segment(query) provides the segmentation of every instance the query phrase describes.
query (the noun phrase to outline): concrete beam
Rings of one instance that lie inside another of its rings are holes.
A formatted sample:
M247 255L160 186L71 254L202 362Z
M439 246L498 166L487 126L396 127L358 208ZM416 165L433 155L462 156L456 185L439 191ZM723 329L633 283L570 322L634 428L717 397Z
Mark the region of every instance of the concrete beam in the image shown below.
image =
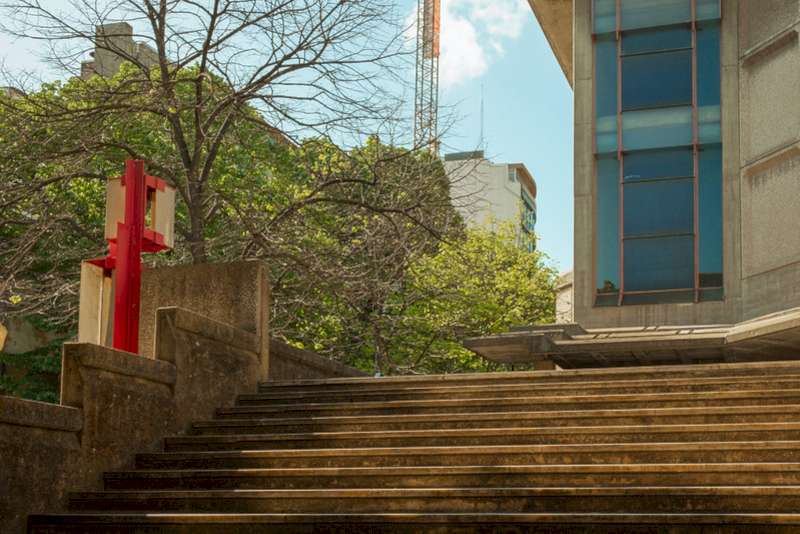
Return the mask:
M528 0L531 7L571 87L574 79L573 70L573 0Z

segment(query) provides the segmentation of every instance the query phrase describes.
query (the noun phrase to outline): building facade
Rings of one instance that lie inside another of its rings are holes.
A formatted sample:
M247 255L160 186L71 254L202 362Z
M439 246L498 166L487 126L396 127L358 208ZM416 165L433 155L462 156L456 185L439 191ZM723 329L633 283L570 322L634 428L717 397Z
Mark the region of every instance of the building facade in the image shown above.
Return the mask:
M531 0L531 4L575 92L575 225L574 320L587 327L706 324L731 324L800 305L800 73L800 0Z
M494 163L485 158L483 151L448 154L444 159L444 165L451 182L451 197L454 205L464 219L468 227L485 227L492 224L510 222L518 226L521 237L526 237L523 241L531 251L535 245L534 233L537 219L536 197L537 193L535 181L523 163Z
M81 62L81 78L85 80L96 74L102 77L112 77L118 72L123 62L127 60L135 60L149 67L158 64L158 54L152 47L145 43L135 41L133 37L133 29L131 25L125 22L118 22L96 26L95 49L92 53L93 60Z

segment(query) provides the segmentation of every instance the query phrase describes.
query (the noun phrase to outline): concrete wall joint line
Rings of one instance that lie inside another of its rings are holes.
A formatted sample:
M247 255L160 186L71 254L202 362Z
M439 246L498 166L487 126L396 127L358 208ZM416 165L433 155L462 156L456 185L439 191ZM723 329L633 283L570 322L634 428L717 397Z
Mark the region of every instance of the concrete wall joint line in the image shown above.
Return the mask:
M794 140L761 155L746 163L742 170L745 177L751 177L760 174L785 161L800 155L800 141Z
M253 353L256 357L259 352L259 336L223 322L219 321L180 307L167 307L157 309L157 314L168 316L174 328L200 336L208 340L223 343Z
M783 47L795 42L798 38L798 31L795 27L798 21L794 21L790 26L780 31L775 35L750 48L743 52L740 58L744 67L749 67L761 59Z

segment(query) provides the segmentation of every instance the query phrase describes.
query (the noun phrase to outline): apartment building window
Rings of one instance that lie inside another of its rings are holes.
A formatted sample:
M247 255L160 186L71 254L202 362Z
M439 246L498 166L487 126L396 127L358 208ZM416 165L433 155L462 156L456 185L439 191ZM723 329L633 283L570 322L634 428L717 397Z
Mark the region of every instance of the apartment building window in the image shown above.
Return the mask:
M594 133L596 190L595 249L596 305L614 305L713 300L722 299L722 157L720 118L720 0L594 0L593 16L594 34L595 129Z
M522 234L525 238L523 242L529 252L535 251L535 226L537 221L536 206L535 200L522 188L521 193L522 204L521 223Z

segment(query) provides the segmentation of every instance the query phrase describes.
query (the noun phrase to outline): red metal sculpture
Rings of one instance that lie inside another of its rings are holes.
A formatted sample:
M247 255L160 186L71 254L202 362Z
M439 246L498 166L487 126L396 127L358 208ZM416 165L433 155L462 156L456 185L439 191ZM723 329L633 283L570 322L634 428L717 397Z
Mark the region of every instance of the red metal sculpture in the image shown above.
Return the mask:
M114 180L109 181L106 215L106 238L109 244L109 253L106 257L89 260L88 263L101 267L106 277L113 277L113 348L137 354L140 310L141 278L142 269L141 260L142 253L153 253L172 248L172 228L174 204L174 190L159 178L145 174L143 160L126 160L125 173L116 185Z

